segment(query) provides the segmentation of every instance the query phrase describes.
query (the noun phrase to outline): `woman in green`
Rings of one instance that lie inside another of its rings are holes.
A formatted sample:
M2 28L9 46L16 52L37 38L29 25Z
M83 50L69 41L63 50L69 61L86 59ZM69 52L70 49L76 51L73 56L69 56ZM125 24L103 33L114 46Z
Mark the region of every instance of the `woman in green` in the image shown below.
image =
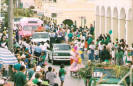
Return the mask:
M61 64L59 72L59 77L61 81L61 86L63 86L65 77L66 71L64 68L64 66L65 65Z

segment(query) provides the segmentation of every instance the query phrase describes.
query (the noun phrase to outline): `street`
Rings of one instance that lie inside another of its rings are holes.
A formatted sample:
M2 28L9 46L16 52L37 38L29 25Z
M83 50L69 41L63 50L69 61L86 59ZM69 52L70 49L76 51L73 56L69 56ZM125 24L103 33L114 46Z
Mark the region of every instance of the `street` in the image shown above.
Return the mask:
M67 72L65 79L64 86L84 86L84 81L81 79L75 78L70 76L69 65L65 65L65 69ZM58 73L60 66L59 64L55 65L50 65L52 64L48 63L48 66L51 66L56 69L54 70ZM59 85L60 85L60 80L57 74L57 79L56 80Z
M52 86L103 86L133 86L133 41L132 37L133 29L132 30L133 22L133 0L0 0L0 64L0 85L5 86ZM68 64L65 63L67 60Z
M71 76L70 73L69 69L70 65L66 64L65 67L65 71L66 69L67 73L65 77L65 79L64 86L84 86L84 82L83 79L81 79L74 77ZM52 66L55 70L57 73L58 74L58 72L60 67L60 63L55 64L57 65L53 65L50 63L48 63L48 66ZM85 57L82 62L83 62L84 66L87 62L87 58L88 59L86 54L84 54ZM60 80L58 76L58 75L57 76L56 82L60 85ZM47 59L46 58L46 60L47 60Z

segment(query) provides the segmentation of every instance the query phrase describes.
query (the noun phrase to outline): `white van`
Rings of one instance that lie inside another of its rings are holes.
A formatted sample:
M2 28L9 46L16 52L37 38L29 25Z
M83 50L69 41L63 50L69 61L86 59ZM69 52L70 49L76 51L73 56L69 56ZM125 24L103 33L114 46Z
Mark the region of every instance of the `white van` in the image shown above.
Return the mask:
M50 37L48 32L34 32L32 35L32 40L31 41L36 43L45 42L49 41L50 43Z

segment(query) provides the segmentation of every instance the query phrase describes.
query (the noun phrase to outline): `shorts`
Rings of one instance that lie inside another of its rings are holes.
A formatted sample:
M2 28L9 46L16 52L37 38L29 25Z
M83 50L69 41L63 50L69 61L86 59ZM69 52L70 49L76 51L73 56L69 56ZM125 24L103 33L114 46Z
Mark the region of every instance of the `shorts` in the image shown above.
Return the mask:
M62 81L64 81L65 77L66 76L61 76L60 79Z

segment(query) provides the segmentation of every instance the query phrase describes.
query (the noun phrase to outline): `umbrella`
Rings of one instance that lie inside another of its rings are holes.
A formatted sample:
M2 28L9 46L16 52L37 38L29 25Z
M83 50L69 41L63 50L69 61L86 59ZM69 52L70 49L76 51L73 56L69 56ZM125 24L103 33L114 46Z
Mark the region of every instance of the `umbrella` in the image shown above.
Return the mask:
M11 65L17 64L18 63L17 59L9 50L4 48L0 48L0 64Z

